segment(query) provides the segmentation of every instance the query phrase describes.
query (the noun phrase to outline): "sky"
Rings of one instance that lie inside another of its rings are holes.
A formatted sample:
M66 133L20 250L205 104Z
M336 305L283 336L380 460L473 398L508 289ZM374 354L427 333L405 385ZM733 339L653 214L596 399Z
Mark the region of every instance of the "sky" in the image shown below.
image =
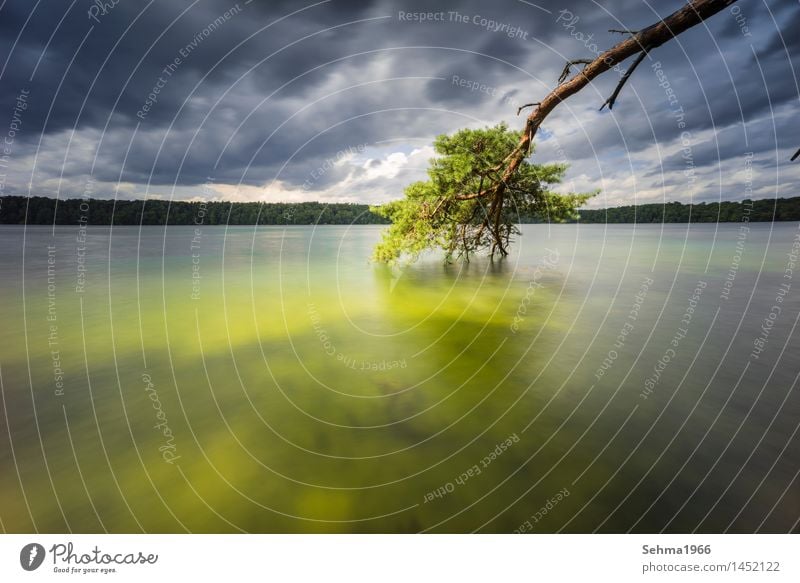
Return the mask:
M0 0L0 195L288 202L301 201L380 203L401 197L405 186L424 177L436 135L505 122L514 129L524 126L517 107L540 99L553 89L566 59L591 58L623 38L609 29L638 30L682 7L682 0L541 1L509 0L382 0L357 2L346 0ZM589 207L670 201L698 202L798 196L800 162L788 161L800 145L800 88L797 65L800 54L800 1L742 0L651 53L624 88L613 110L598 110L619 80L620 71L610 71L551 113L538 136L532 162L569 164L561 192L601 191Z

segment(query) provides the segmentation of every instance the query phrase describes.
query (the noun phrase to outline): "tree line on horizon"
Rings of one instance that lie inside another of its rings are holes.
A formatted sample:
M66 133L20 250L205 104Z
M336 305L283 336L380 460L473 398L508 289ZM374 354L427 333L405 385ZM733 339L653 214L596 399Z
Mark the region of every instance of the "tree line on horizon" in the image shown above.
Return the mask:
M90 225L111 225L119 226L130 225L263 225L363 224L388 224L387 220L372 212L367 204L309 202L293 203L227 202L223 201L201 202L151 200L60 199L56 206L56 199L45 197L0 196L0 224L72 225L84 223Z
M736 202L731 201L685 204L679 202L657 203L624 206L604 209L581 209L579 219L569 222L577 222L594 224L601 223L690 223L740 222L746 217L749 221L760 222L783 221L800 221L800 196L791 198L765 199L753 201L747 200Z
M113 222L114 226L135 225L310 225L389 224L389 220L370 210L369 205L352 203L323 203L319 202L281 203L196 202L149 200L62 199L58 200L47 197L0 196L0 224L52 225L54 221L58 225L109 225ZM688 223L739 222L745 217L754 222L773 221L800 221L800 197L777 199L765 199L753 201L686 204L678 202L633 205L602 209L579 209L579 218L567 221L571 223L601 224L606 223ZM547 215L519 216L519 223L548 223Z

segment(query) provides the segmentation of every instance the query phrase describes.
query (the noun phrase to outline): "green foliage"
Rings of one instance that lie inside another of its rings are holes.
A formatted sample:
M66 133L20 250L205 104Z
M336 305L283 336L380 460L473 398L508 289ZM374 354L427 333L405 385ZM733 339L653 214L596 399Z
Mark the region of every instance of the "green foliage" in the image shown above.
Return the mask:
M469 259L470 255L486 249L503 254L512 236L519 233L516 226L524 218L560 222L577 217L576 209L594 194L561 194L550 191L549 187L560 183L566 170L565 164L533 165L525 159L500 192L495 188L501 180L500 171L506 159L518 144L521 134L502 124L494 127L461 130L451 135L440 135L433 144L438 156L430 160L427 181L413 183L404 190L405 198L370 209L393 222L374 252L374 260L391 263L402 258L414 260L426 249L443 248L449 261L454 256Z

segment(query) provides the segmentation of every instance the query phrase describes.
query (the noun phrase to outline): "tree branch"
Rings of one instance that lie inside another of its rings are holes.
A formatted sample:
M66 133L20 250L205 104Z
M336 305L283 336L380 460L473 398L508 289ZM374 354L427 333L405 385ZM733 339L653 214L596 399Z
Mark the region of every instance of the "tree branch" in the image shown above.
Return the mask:
M636 68L650 52L733 4L737 0L690 0L669 16L637 32L625 31L629 36L592 60L580 59L568 61L558 80L558 85L539 102L526 105L518 110L518 115L524 107L535 106L527 117L518 142L509 154L495 167L490 169L491 179L486 189L480 187L477 193L456 195L451 199L462 201L480 199L480 205L488 204L488 211L475 236L478 241L483 237L484 231L488 230L493 241L492 254L499 249L501 255L507 254L500 228L500 220L504 204L504 194L514 182L514 176L530 153L536 133L550 113L560 104L584 88L596 78L634 55L638 55L631 67L625 73L612 94L600 109L607 105L612 108L621 90ZM571 66L584 64L582 69L569 78ZM793 160L800 155L798 151Z
M523 109L530 107L534 107L540 105L539 101L534 103L531 103L523 105L519 107L517 112L517 116L519 116L519 115Z
M790 161L793 161L797 159L800 155L800 149L798 149L798 150L792 157Z
M636 68L644 59L648 54L648 49L644 49L630 67L625 73L620 80L613 93L600 108L601 112L607 104L610 111L612 110L616 100L621 90Z
M453 197L457 200L471 200L484 197L489 195L494 192L494 184L492 186L484 190L477 192L469 194L463 195L456 195Z
M558 79L558 84L562 83L566 80L569 75L571 66L579 64L589 65L593 62L588 59L576 59L567 62L563 70Z
M494 187L494 196L501 196L504 189L528 153L536 133L547 116L561 103L581 90L597 77L630 57L643 51L643 47L653 50L733 4L737 0L691 0L672 14L615 45L599 55L569 80L561 83L542 100L539 105L528 116L520 141L508 159L502 178Z

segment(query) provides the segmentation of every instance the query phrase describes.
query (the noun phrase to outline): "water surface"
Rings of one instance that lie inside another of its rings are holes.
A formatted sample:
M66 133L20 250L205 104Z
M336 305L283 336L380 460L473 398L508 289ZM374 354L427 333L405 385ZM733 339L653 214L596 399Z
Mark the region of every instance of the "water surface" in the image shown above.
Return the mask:
M738 225L528 225L508 260L445 266L436 256L393 269L368 262L382 227L352 227L90 227L84 244L76 227L1 227L0 235L0 370L3 414L0 418L0 520L5 531L142 532L463 532L790 531L800 517L797 377L800 367L796 326L800 305L796 259L797 223Z

